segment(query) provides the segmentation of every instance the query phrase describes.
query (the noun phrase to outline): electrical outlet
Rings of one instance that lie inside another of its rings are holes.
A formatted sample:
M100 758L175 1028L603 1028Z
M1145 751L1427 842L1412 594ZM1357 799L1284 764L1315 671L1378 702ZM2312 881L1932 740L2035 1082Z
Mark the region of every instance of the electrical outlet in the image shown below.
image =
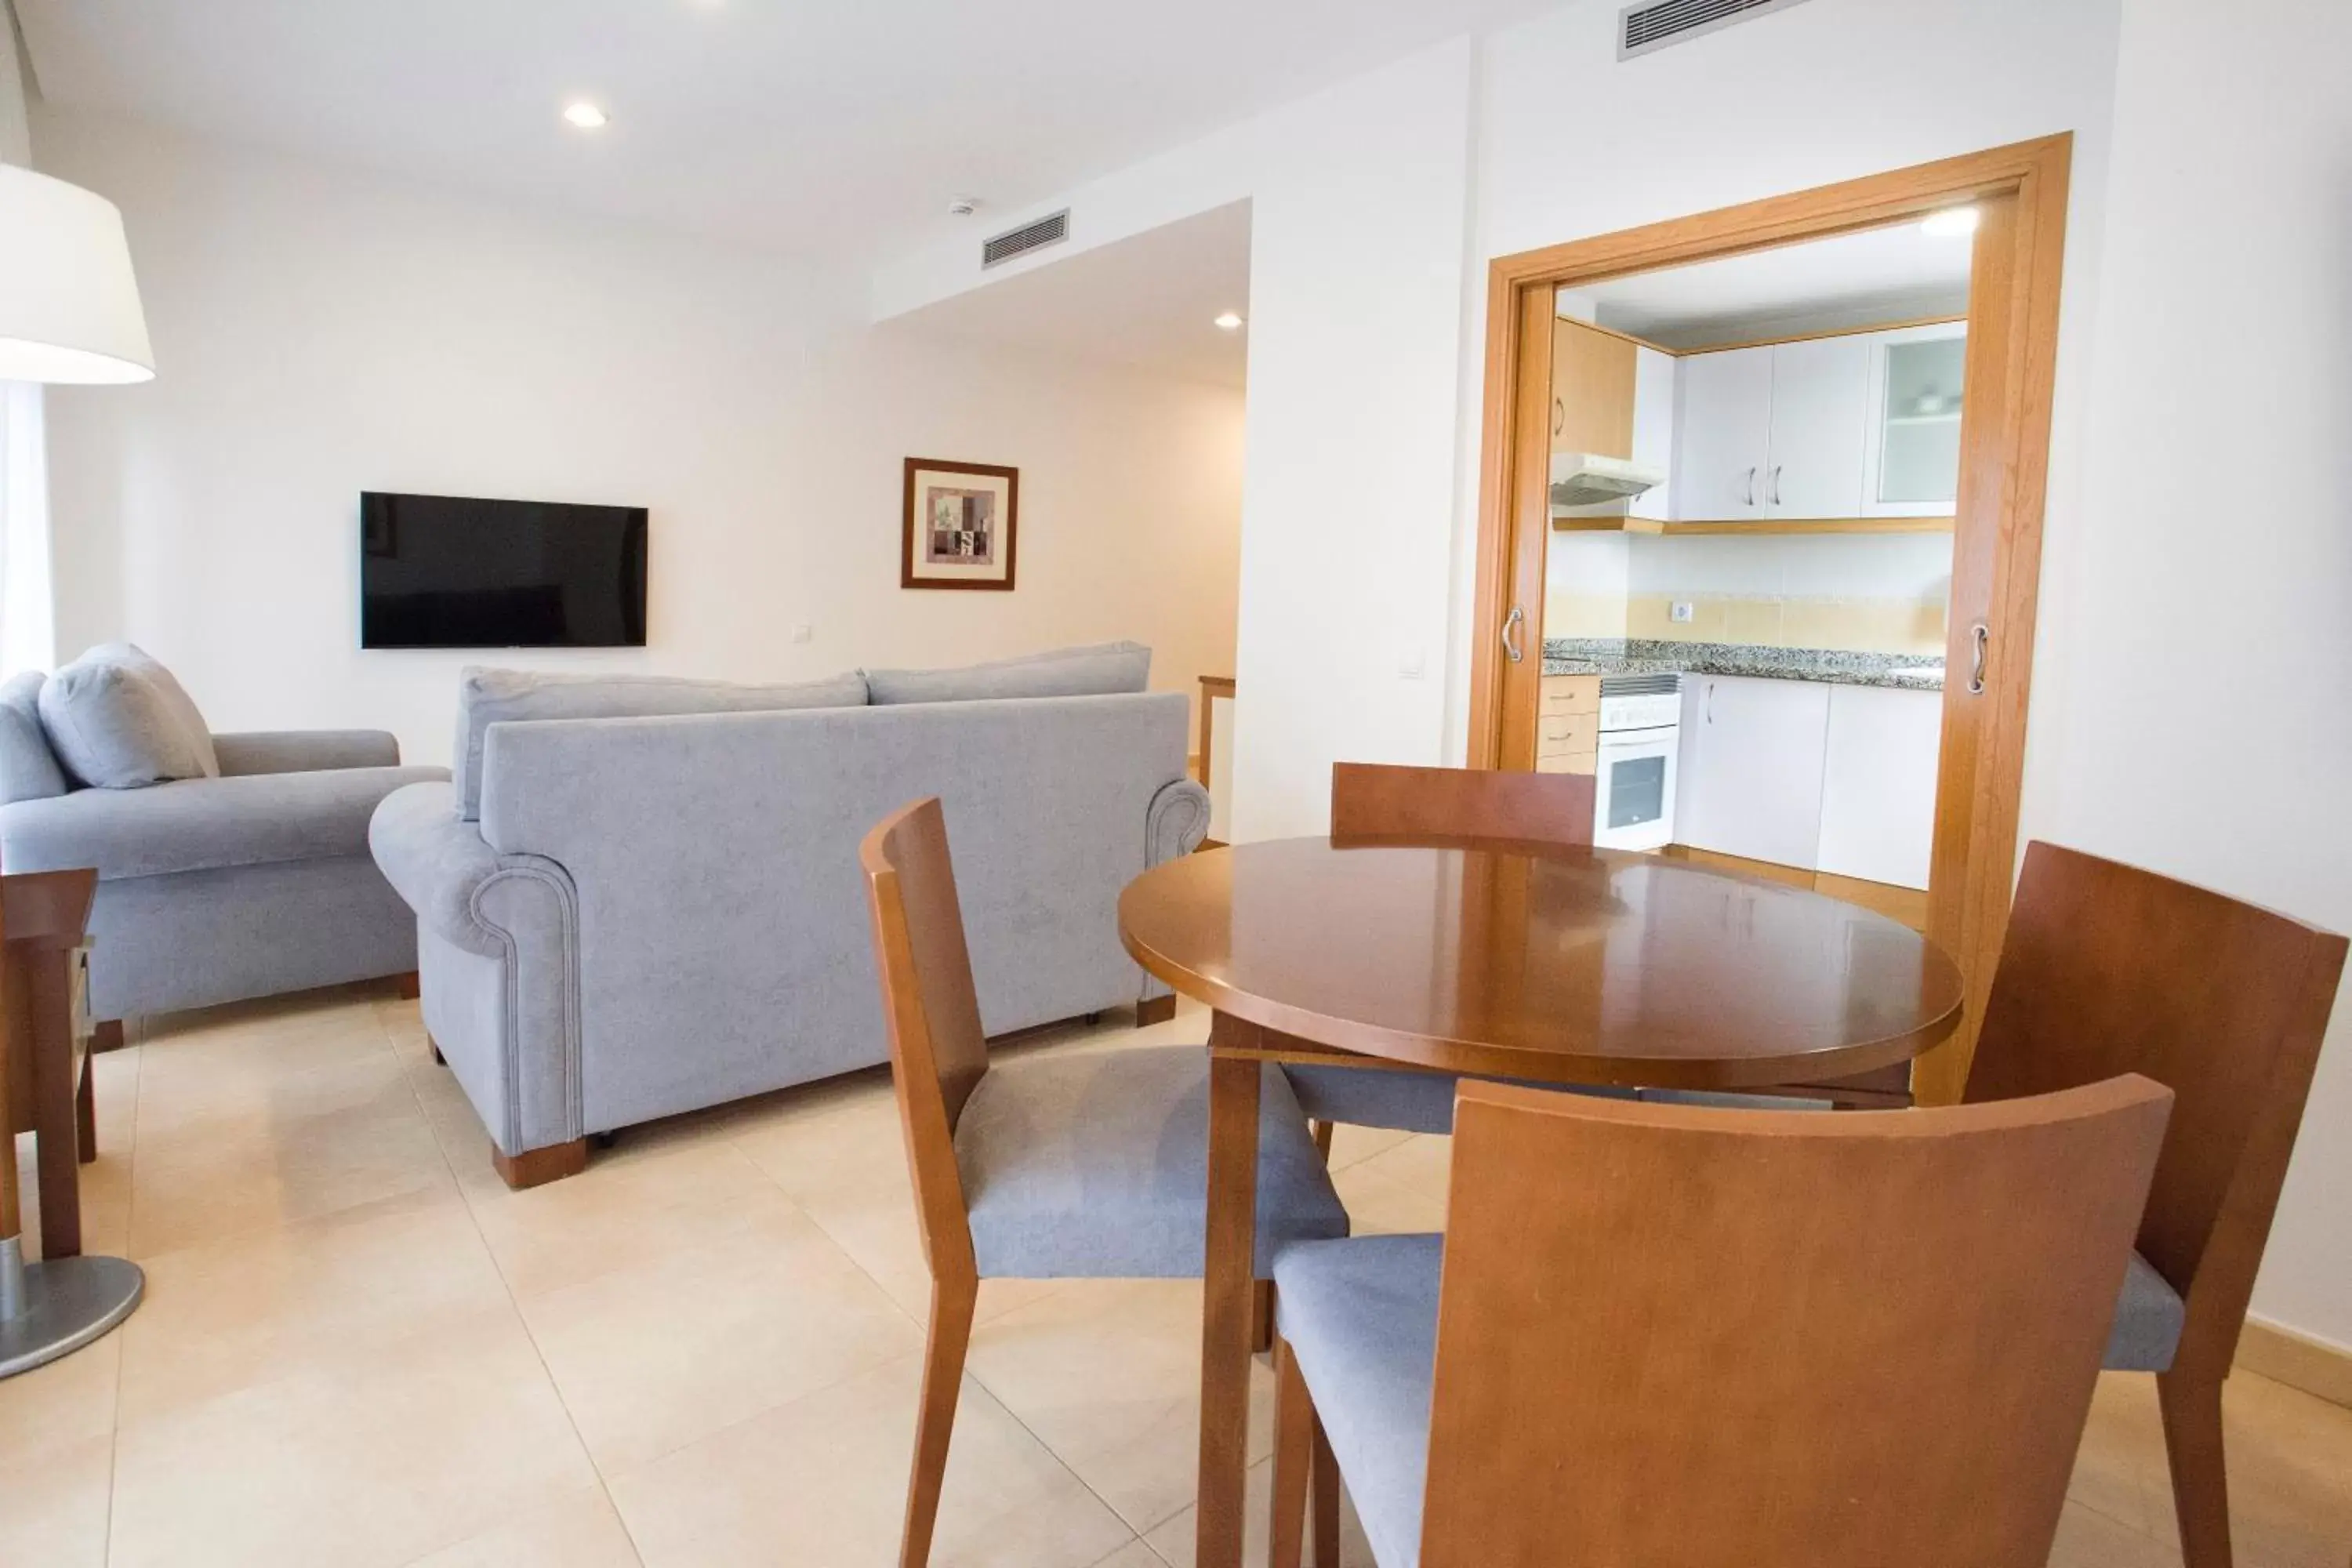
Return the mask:
M1670 601L1670 621L1675 624L1690 624L1694 618L1694 606L1691 602L1682 601Z
M797 644L806 644L812 642L814 633L812 625L801 624L793 626L792 633L792 640Z

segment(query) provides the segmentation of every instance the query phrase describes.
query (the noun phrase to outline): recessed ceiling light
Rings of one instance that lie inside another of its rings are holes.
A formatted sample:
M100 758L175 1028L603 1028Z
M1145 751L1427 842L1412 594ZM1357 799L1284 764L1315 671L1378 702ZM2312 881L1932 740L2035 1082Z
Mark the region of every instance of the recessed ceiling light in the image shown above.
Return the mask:
M570 104L562 110L562 118L573 127L583 130L595 130L603 128L608 123L608 117L604 110L593 102L580 100Z
M1921 223L1921 230L1928 236L1939 237L1959 237L1971 235L1979 226L1979 213L1976 207L1969 205L1942 209L1928 215Z
M1229 331L1236 331L1244 324L1244 318L1234 311L1227 310L1213 318L1213 324L1220 329Z

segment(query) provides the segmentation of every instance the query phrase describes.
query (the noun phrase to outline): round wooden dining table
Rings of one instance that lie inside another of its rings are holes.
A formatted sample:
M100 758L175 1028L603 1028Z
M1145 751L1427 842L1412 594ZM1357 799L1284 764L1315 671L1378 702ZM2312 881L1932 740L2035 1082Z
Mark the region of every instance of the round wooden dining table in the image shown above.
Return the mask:
M1118 910L1123 943L1149 973L1213 1009L1197 1558L1198 1568L1238 1568L1242 1554L1261 1063L1343 1063L1378 1070L1439 1070L1548 1083L1737 1090L1826 1083L1904 1062L1948 1038L1961 1018L1963 981L1951 959L1917 932L1855 904L1680 859L1634 852L1496 840L1351 840L1318 837L1262 842L1193 854L1150 869L1124 889Z

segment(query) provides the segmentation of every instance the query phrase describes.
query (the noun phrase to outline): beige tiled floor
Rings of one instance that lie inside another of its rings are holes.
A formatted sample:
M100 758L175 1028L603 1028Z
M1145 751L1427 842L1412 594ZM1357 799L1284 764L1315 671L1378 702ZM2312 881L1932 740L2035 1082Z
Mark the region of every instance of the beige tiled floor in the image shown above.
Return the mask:
M471 1107L427 1054L413 1005L347 992L178 1019L100 1063L100 1161L86 1172L85 1222L94 1249L130 1253L148 1269L150 1298L125 1329L81 1354L0 1385L0 1565L333 1563L342 1568L742 1564L848 1568L894 1562L928 1288L887 1080L872 1072L631 1133L581 1177L520 1194L499 1184ZM1199 1288L1172 1282L991 1284L984 1286L934 1559L943 1568L1153 1568L1189 1563ZM2228 1394L2242 1564L2248 1568L2345 1568L2352 1548L2352 1413L2242 1373ZM2053 1563L2089 1568L2178 1563L2151 1382L2116 1375L2099 1390ZM1444 1220L1444 1141L1342 1130L1336 1178L1360 1230L1435 1229ZM1066 1051L1202 1037L1192 1014L1150 1032L1115 1021L1019 1048ZM1263 1398L1253 1482L1265 1480Z

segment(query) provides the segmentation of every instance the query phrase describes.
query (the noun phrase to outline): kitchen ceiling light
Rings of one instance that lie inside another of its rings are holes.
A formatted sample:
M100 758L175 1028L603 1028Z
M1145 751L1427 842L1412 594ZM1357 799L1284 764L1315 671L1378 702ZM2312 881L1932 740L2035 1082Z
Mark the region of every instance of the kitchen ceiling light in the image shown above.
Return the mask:
M575 128L591 131L604 128L608 122L608 115L597 105L584 100L569 104L562 112L562 118Z
M1970 205L1943 209L1930 214L1922 221L1921 229L1927 236L1938 237L1962 237L1973 234L1979 225L1979 214L1976 207Z
M1222 313L1213 319L1213 324L1220 329L1229 331L1236 331L1244 325L1244 320L1239 313L1229 310Z

